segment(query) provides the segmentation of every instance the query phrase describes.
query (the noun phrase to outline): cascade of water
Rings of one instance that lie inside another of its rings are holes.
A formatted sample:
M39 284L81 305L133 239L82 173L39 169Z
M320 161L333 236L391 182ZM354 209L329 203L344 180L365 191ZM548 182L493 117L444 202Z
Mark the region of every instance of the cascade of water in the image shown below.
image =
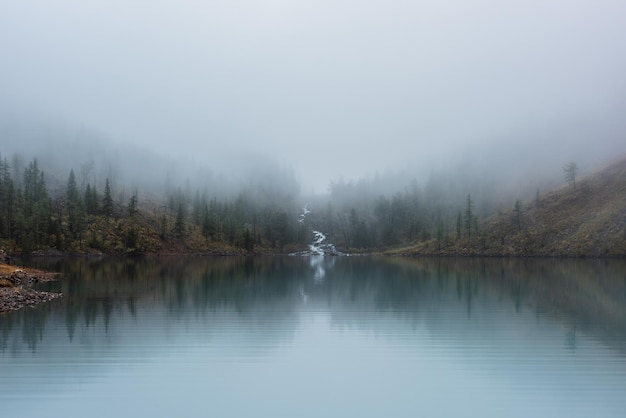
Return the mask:
M344 254L337 250L334 244L328 242L325 234L320 231L313 230L314 239L309 245L309 250L301 251L289 255L317 255L321 256L330 255L336 256ZM299 223L304 223L305 218L311 211L305 206L301 215L300 214Z

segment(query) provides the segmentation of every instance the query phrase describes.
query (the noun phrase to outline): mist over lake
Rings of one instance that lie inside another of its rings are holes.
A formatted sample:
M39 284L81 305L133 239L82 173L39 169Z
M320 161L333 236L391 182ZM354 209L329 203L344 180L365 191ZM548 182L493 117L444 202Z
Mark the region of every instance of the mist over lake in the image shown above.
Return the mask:
M208 416L350 416L611 417L624 415L626 386L626 77L626 2L450 0L417 2L402 0L227 0L129 1L22 0L0 7L0 402L3 414L13 417Z

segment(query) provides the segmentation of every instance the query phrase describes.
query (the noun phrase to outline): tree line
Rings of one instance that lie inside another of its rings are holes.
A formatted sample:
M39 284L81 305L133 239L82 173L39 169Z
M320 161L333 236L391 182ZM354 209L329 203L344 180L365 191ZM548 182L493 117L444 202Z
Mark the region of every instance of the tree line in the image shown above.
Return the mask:
M443 243L452 240L458 240L476 237L480 233L481 219L493 210L493 206L477 205L474 195L468 192L460 185L451 183L449 178L433 176L422 186L413 180L405 189L388 196L383 194L373 195L378 191L366 180L348 183L342 182L331 185L329 198L326 202L320 203L312 210L310 222L323 231L337 246L353 250L375 250L434 240Z
M140 201L140 190L135 190L126 201L123 193L115 194L108 177L101 188L89 183L79 187L73 168L69 172L66 183L60 192L52 193L37 159L33 159L25 168L20 179L14 178L14 171L7 159L0 156L0 245L14 252L57 251L82 253L92 251L110 253L156 252L208 252L235 253L261 251L287 251L302 245L308 240L309 232L297 221L298 209L293 196L267 196L270 191L244 190L235 198L219 200L205 192L183 192L181 188L172 191L162 200Z
M26 165L18 179L16 169L0 155L0 246L12 252L57 251L69 253L101 252L105 253L188 252L225 254L287 252L297 251L312 241L312 230L320 230L338 247L348 251L365 251L432 242L439 247L468 243L475 246L485 239L487 225L482 221L488 216L501 210L496 193L487 186L472 194L459 176L433 175L421 186L415 181L393 195L386 195L367 181L333 183L327 198L315 201L309 207L312 211L299 223L303 202L293 191L250 184L231 197L218 198L207 190L167 187L163 195L156 196L150 191L135 190L128 196L124 189L116 191L107 177L99 186L84 180L79 184L73 169L69 170L65 184L56 184L51 188L36 158ZM503 208L511 212L512 231L520 232L524 226L524 207L518 199L514 205ZM569 164L565 179L575 185L576 167ZM535 200L539 206L539 191Z

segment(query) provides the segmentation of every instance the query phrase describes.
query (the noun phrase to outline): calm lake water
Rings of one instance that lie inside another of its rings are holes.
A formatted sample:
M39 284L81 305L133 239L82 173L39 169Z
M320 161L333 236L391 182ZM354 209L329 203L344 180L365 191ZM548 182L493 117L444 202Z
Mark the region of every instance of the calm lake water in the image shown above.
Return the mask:
M63 299L0 316L0 415L4 417L321 417L460 417L626 417L626 262L617 260L417 259L316 257L235 258L190 258L27 260L28 264L62 273L63 279L44 288L64 292Z

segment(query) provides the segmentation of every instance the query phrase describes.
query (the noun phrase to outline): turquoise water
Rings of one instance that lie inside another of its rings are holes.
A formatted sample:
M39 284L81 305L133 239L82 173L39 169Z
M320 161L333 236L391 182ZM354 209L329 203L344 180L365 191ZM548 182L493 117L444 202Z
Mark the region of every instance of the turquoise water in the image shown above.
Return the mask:
M107 417L116 416L191 417L306 416L413 417L417 416L544 417L622 417L626 412L626 263L616 260L386 259L319 257L227 258L189 258L26 260L30 265L61 272L63 279L44 288L64 292L63 299L0 316L0 404L5 417Z

